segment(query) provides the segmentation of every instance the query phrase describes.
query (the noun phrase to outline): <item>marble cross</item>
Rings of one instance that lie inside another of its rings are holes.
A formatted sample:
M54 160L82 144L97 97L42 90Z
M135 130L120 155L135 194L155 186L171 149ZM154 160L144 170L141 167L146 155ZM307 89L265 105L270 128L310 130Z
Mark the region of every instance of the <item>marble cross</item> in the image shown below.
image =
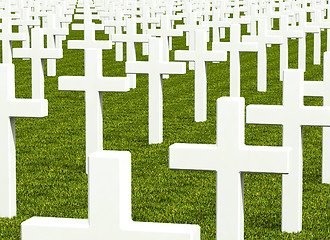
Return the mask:
M132 220L131 211L131 156L130 152L124 151L99 151L92 153L89 158L88 193L88 219L59 218L49 217L33 217L25 221L21 225L21 232L22 240L88 240L92 239L149 240L200 240L200 229L199 225L185 224L159 223L147 222L136 222Z
M238 97L222 97L217 100L217 135L216 144L191 144L177 143L170 146L169 151L169 165L170 169L202 170L217 172L216 198L216 239L222 240L244 240L244 172L257 173L274 173L285 174L289 172L289 148L264 146L249 146L245 145L245 102L244 98Z
M257 86L257 90L265 92L267 89L267 46L269 46L269 44L283 44L284 40L283 37L277 36L270 36L272 35L267 33L272 31L268 30L267 23L265 18L260 18L258 21L258 35L256 36L242 36L242 42L253 42L257 43L258 49L257 48L258 57L257 64L258 68L257 79L258 83Z
M289 232L300 232L302 229L302 179L303 166L302 145L302 126L306 125L313 126L330 126L330 107L308 106L303 106L304 86L304 70L289 69L284 71L283 94L283 105L248 105L246 109L247 114L247 123L254 124L274 124L283 126L283 146L292 147L290 155L290 174L282 177L282 231Z
M13 58L31 58L32 76L32 99L44 99L44 59L59 59L63 57L63 50L54 48L53 49L49 48L44 48L44 36L43 29L39 28L33 28L31 31L31 48L13 48Z
M296 30L289 26L288 23L288 15L282 15L280 19L280 30L276 30L272 31L272 35L279 36L280 36L284 38L284 43L280 45L280 80L283 81L284 71L284 70L288 69L288 39L291 38L296 38L300 39L303 38L304 34L302 30Z
M257 43L251 42L240 42L241 34L241 29L240 24L232 24L230 30L230 42L214 42L212 45L212 49L217 50L230 51L230 96L235 97L240 97L240 52L258 52L258 47Z
M141 61L134 62L126 61L126 73L140 73L149 75L149 141L150 144L155 143L162 143L163 139L163 107L162 84L162 74L184 74L186 70L185 63L171 62L166 62L163 60L163 56L161 39L157 38L149 38L149 60L145 62Z
M207 32L204 30L196 30L194 33L195 50L175 50L175 60L182 61L191 61L195 62L195 122L201 122L206 121L207 117L207 83L206 62L223 61L227 61L227 51L207 51Z
M306 96L323 97L323 105L329 107L330 107L330 69L326 66L330 66L330 52L324 52L323 75L323 81L304 81L304 95ZM330 184L330 147L329 149L330 143L330 127L323 127L322 142L322 183Z
M5 217L10 218L16 216L16 161L15 138L15 117L44 117L48 115L48 102L44 99L36 100L38 99L19 99L15 98L15 72L13 64L0 64L0 144L0 150L1 154L0 161L0 217Z
M65 36L69 34L69 29L62 28L58 28L56 25L56 15L52 13L47 13L47 22L46 27L43 28L44 34L47 35L47 48L54 49L54 48L58 48L60 46L56 46L56 39L61 36ZM56 59L48 59L47 62L47 76L56 76Z
M154 37L158 36L162 40L162 44L164 61L169 61L169 50L173 47L169 45L169 38L175 36L183 36L183 31L178 29L172 29L170 16L168 15L162 15L160 21L160 25L161 25L160 29L153 29L147 30L147 34ZM168 78L170 76L166 75L163 75L164 78Z
M12 30L12 21L10 17L2 17L2 22L0 26L2 30L0 33L0 40L2 44L2 63L6 63L8 64L12 63L12 57L13 59L12 52L12 42L15 41L25 41L27 37L25 34L21 33L13 33Z
M115 20L105 20L104 23L105 29L105 33L110 34L110 39L112 39L112 35L115 34L123 34L122 28L123 29L127 24L126 18L125 20L123 17L121 8L116 10ZM116 42L115 45L115 49L116 53L115 55L116 61L123 61L123 42ZM113 29L112 31L109 29Z
M126 59L129 63L130 62L136 61L136 50L135 43L140 42L148 42L148 41L150 37L149 35L141 34L137 34L137 28L136 19L134 18L130 18L128 19L127 20L127 25L126 34L116 34L112 35L111 40L114 42L126 42ZM127 72L130 79L130 87L132 88L136 88L136 74L132 74Z
M103 128L102 105L102 92L124 92L129 91L129 82L127 77L103 77L102 70L102 49L88 48L85 51L85 76L62 76L58 78L59 82L59 90L74 91L85 91L85 102L86 124L86 172L88 168L87 161L88 155L96 151L103 150Z

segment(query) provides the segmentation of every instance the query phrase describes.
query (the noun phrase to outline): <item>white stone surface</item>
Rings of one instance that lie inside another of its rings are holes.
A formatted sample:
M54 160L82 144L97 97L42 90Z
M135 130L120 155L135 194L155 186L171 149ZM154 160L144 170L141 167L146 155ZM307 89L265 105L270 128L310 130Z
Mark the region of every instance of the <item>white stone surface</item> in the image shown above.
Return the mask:
M200 240L200 229L199 225L181 224L142 222L134 222L131 218L131 155L129 152L111 151L99 151L89 155L89 163L88 190L89 194L88 215L88 219L71 219L44 217L33 217L25 221L21 225L22 240L105 240L105 239L136 240Z
M217 100L217 137L216 144L183 144L177 143L170 146L169 155L169 168L174 169L204 170L217 172L217 188L216 192L217 196L216 215L216 238L220 240L229 240L244 239L244 172L273 173L288 173L289 169L289 148L261 146L249 146L245 145L245 128L244 113L245 103L244 98L236 97L222 97Z
M313 126L330 126L330 107L308 106L303 105L304 88L303 84L304 78L304 71L291 69L284 71L283 94L283 105L251 105L247 106L247 123L260 124L274 124L283 126L283 146L292 147L290 155L290 174L282 177L282 231L287 232L300 232L302 229L302 182L303 159L302 152L302 126L306 125Z
M19 99L15 99L15 72L13 64L0 64L0 144L0 151L1 155L0 160L0 217L6 217L10 218L16 216L16 162L15 139L15 117L44 117L48 115L48 104L47 100Z

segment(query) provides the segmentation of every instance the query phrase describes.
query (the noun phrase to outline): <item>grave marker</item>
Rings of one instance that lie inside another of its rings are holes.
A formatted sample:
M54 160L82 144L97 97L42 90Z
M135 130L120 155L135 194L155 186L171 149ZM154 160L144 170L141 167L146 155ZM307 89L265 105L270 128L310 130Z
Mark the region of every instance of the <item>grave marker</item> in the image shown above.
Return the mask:
M126 42L126 59L129 63L130 62L136 61L136 54L135 43L140 42L148 42L148 41L150 37L151 36L142 34L137 34L137 28L136 19L134 18L130 18L128 19L127 20L127 25L126 34L116 34L112 35L111 40L114 42ZM132 88L136 88L136 74L132 74L125 71L129 74L127 75L130 79L130 87Z
M283 81L284 71L288 69L288 39L290 38L294 38L302 39L304 35L303 31L299 30L295 30L289 27L288 22L288 15L282 15L280 19L280 30L276 30L272 31L272 34L276 36L280 36L284 38L284 43L280 45L280 80ZM299 49L302 48L298 46Z
M160 21L160 29L151 29L147 31L147 34L154 37L156 36L161 38L160 39L162 40L162 44L164 61L167 62L169 61L169 50L173 47L168 44L170 44L169 39L170 37L179 36L183 36L183 31L178 29L172 29L171 24L171 20L169 15L162 15ZM170 76L166 75L163 75L163 78L167 78Z
M169 165L170 169L204 170L217 172L217 188L216 192L217 196L216 215L216 238L220 240L232 239L230 240L244 239L244 172L273 173L288 173L289 167L289 148L262 146L248 146L244 144L245 139L244 132L245 127L244 114L245 102L244 98L236 97L222 97L217 100L217 137L216 144L183 144L177 143L170 146L169 153Z
M49 217L33 217L25 221L21 224L22 240L88 240L92 239L149 240L200 240L200 229L199 225L181 224L142 222L135 222L131 220L131 156L130 152L118 151L98 151L90 155L89 158L88 195L89 202L88 207L88 219L57 218Z
M304 106L303 103L304 90L303 88L304 74L303 70L287 70L284 72L283 93L283 105L247 105L247 123L256 124L274 124L283 126L283 146L293 147L290 156L290 174L282 177L282 231L287 232L300 232L302 229L302 169L303 165L302 148L302 131L301 127L305 125L314 126L330 126L330 107Z
M0 161L0 217L6 217L10 218L16 216L16 161L15 138L15 117L44 117L48 115L48 104L47 100L23 99L19 99L15 98L15 72L13 64L0 64L0 144L0 150L1 154Z
M126 61L126 73L140 73L149 75L149 86L148 90L149 100L149 111L148 109L149 117L149 143L161 143L163 140L163 107L162 84L162 74L184 74L186 69L185 67L185 63L171 62L164 62L162 48L161 39L157 38L149 38L149 60L145 62L140 61L136 62Z
M273 31L268 30L266 19L262 18L261 17L258 21L258 35L256 36L242 36L242 42L253 42L257 43L257 50L258 56L257 60L258 72L257 79L258 83L257 85L258 91L262 91L265 92L267 88L267 46L270 44L283 44L284 39L282 37L278 36L272 36L268 33Z
M12 42L15 41L22 41L26 40L26 35L22 33L13 33L12 30L12 21L10 17L2 17L2 22L0 26L1 26L2 32L0 32L0 40L2 44L2 63L4 63L8 64L12 63Z
M212 49L217 50L230 51L230 96L235 97L240 97L240 52L254 52L258 51L258 45L255 43L248 43L240 41L241 35L240 24L232 24L230 30L230 42L214 42L212 45Z
M44 48L44 36L42 28L33 28L31 31L31 48L17 48L13 49L13 58L31 58L32 78L32 99L44 99L44 59L59 59L63 57L63 49L50 49Z
M182 61L193 61L195 64L195 121L198 122L206 121L207 117L207 83L206 62L213 61L227 61L227 51L207 51L207 32L203 30L197 30L194 32L195 40L195 50L175 50L175 60Z
M85 97L86 131L86 171L88 170L87 161L87 157L92 153L96 151L103 150L103 129L102 106L102 92L124 92L129 91L129 80L125 77L103 77L102 70L102 49L88 48L85 51L85 76L62 76L58 78L59 82L59 90L74 91L85 91Z
M330 95L329 97L330 89L330 70L328 66L330 65L330 52L324 52L323 77L323 81L304 81L304 96L310 96L323 97L323 106L330 107ZM330 127L323 127L323 132L322 137L323 135L322 146L322 183L330 184L330 147L329 149L330 143Z
M62 28L58 28L56 25L56 15L51 13L47 13L47 27L43 27L44 34L47 35L47 49L51 48L50 49L58 48L60 47L55 44L59 42L58 41L57 38L65 36L69 34L69 29ZM47 62L47 76L56 76L56 59L48 59Z

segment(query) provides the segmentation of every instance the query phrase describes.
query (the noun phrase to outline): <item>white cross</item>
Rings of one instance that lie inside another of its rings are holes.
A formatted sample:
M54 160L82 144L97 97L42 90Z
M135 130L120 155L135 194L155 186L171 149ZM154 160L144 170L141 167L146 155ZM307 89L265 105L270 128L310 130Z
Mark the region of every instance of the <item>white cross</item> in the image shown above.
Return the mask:
M320 10L315 10L315 21L314 21L316 26L318 26L322 29L327 29L327 51L330 51L330 12L330 7L328 10L328 14L327 19L322 18L322 14L321 14Z
M319 64L320 58L320 45L320 27L316 25L313 23L307 22L306 15L307 14L305 9L301 9L299 12L299 27L297 27L297 28L302 30L304 34L302 38L299 38L298 63L298 68L304 70L305 72L306 66L306 33L313 33L314 39L314 53L313 57L314 61L314 64Z
M124 151L99 151L91 154L89 158L88 195L88 219L57 218L51 217L33 217L25 221L21 225L22 240L89 240L93 239L98 240L104 239L125 240L200 240L200 228L198 225L165 223L141 222L134 222L131 218L131 156L130 152Z
M328 66L330 65L330 52L324 52L323 75L323 81L304 81L304 96L312 96L323 97L323 105L330 107L330 95L329 97L330 89L330 70ZM330 128L324 126L322 137L323 137L322 144L323 145L322 150L322 183L326 183L330 184L330 147L329 149L330 141Z
M122 30L125 25L125 28L127 23L126 19L123 19L122 11L123 10L119 9L117 10L116 11L116 16L115 20L108 20L104 21L105 31L105 33L110 33L110 39L112 39L112 35L115 34L121 34L123 33ZM116 42L115 45L115 49L116 53L115 55L116 61L123 61L123 42ZM112 31L108 30L109 27L113 27L114 29L114 31Z
M96 28L95 30L96 24L94 23L85 23L87 24L83 24L84 36L84 40L69 40L67 44L68 49L85 49L89 48L106 49L112 49L112 44L111 40L95 40L95 34ZM80 27L79 30L81 30Z
M58 78L59 82L59 90L76 91L85 91L85 102L86 124L86 172L88 168L87 161L88 155L92 153L103 149L103 130L102 107L102 92L124 92L129 91L129 80L125 77L103 77L102 72L102 49L87 48L85 51L85 76L62 76Z
M227 61L227 51L207 51L207 32L204 30L196 30L194 33L195 41L195 50L175 50L175 60L184 61L191 61L195 62L195 121L198 122L206 121L207 117L207 81L206 66L206 62L213 61Z
M56 39L61 36L65 36L69 34L69 29L61 28L57 28L56 25L56 15L51 13L47 13L47 27L43 27L44 34L47 35L47 48L57 48L60 46L56 46ZM48 59L47 62L47 76L56 76L56 59Z
M163 107L162 84L162 74L184 74L186 69L185 67L185 63L171 62L164 62L163 57L161 39L157 38L150 38L149 43L149 60L146 62L139 61L135 62L126 61L126 73L140 73L149 75L149 89L148 87L149 95L149 143L161 143L163 140Z
M258 35L256 36L242 36L242 41L245 42L256 42L258 47L258 51L257 49L258 55L258 72L257 79L258 83L257 85L258 91L262 91L265 92L267 88L267 46L270 44L283 44L284 40L283 37L279 36L273 36L267 33L272 32L268 30L266 19L262 18L258 20Z
M302 131L301 127L305 125L314 126L330 126L330 107L308 106L303 106L304 87L303 89L304 74L303 70L290 70L284 71L283 94L283 105L251 105L247 106L247 123L262 124L274 124L283 126L283 146L287 146L292 147L290 158L290 175L283 176L282 191L282 231L289 232L299 232L302 228L302 169L303 165L302 148Z
M189 47L189 50L194 50L195 46L194 39L194 32L196 29L207 30L208 32L209 28L208 26L198 25L197 24L197 13L195 12L188 12L189 16L187 23L186 23L183 25L178 25L177 24L176 29L184 30L182 31L186 32L186 45L190 46ZM194 70L194 62L189 62L189 66L188 64L190 70Z
M233 240L244 239L244 174L245 172L264 173L288 173L289 167L289 148L262 146L249 146L245 145L245 116L244 114L245 102L244 98L238 97L222 97L217 100L217 137L216 144L187 144L177 143L170 146L169 151L169 169L205 170L217 172L216 198L217 203L216 208L216 239L222 240Z
M303 31L299 30L294 30L288 26L288 15L282 15L280 19L280 30L276 30L272 31L272 35L280 36L284 38L284 43L280 45L280 79L282 82L283 78L284 70L288 69L288 39L291 38L297 38L301 39L304 35Z
M151 35L152 36L156 36L161 38L163 43L163 51L167 50L166 51L168 52L171 48L169 45L169 37L174 37L183 36L183 30L177 29L173 29L171 25L171 20L169 15L162 15L160 21L160 25L161 25L160 29L151 29L147 30L147 34ZM163 56L165 57L164 60L165 61L169 61L168 53Z
M254 52L258 51L258 47L257 43L244 43L240 41L241 33L241 24L232 24L230 31L230 42L216 42L212 44L212 49L219 50L230 51L230 96L236 97L240 97L240 52Z
M0 161L0 217L6 217L10 218L16 215L16 162L15 139L15 117L44 117L48 115L48 104L47 100L19 99L15 99L15 72L13 64L0 64L0 141L0 150L1 154Z
M32 99L44 99L44 59L59 59L63 57L63 49L44 49L44 36L42 28L33 28L31 31L31 48L27 48L25 49L21 48L17 48L13 49L13 58L31 58L32 74Z
M30 46L30 40L29 27L34 26L40 26L40 20L38 19L32 20L31 16L30 15L30 8L24 8L22 9L21 18L19 19L13 20L13 25L19 25L19 31L20 33L24 33L26 36L25 42L24 40L22 43L22 47L25 48L29 48Z
M183 36L183 31L179 29L172 29L171 24L171 20L169 15L162 15L160 21L161 26L160 29L151 29L146 32L151 36L155 36L159 37L162 41L163 55L164 59L162 59L166 62L169 61L169 50L173 47L169 46L170 45L169 38L175 36ZM168 78L170 76L166 75L163 75L164 78Z
M150 10L148 6L143 6L142 11L142 17L137 19L137 22L141 24L142 32L144 34L148 34L149 26L149 24L153 26L154 26L159 23L159 19L154 17L151 17L150 14ZM142 54L144 55L148 55L148 43L144 42L143 44L142 42Z
M11 18L7 17L2 17L2 22L0 26L1 26L2 32L0 32L0 40L2 43L2 63L12 63L12 41L22 41L26 40L26 35L22 33L13 33L12 30L12 22Z
M136 61L136 54L135 43L140 42L148 42L148 41L150 37L149 35L141 34L137 34L137 28L136 19L134 18L131 18L127 19L127 25L126 34L116 34L112 35L111 40L114 42L126 42L126 60L130 62ZM130 74L126 75L130 78L131 89L136 87L136 74Z

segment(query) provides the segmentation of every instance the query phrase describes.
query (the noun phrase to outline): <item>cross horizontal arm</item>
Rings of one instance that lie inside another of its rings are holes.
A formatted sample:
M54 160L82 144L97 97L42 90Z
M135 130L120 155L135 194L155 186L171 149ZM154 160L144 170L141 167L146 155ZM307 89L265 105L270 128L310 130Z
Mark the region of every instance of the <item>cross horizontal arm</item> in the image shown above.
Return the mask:
M246 108L246 123L255 124L270 124L281 125L283 120L283 116L282 116L281 112L283 112L283 106L276 106L268 105L270 106L264 105L248 105Z
M96 79L95 85L96 83L97 87L97 90L103 92L126 92L130 90L129 78L127 77L101 77L103 78Z
M180 62L163 62L165 63L161 63L160 69L160 73L163 74L185 74L186 72L186 63Z
M72 24L72 30L85 30L85 24L81 24L75 23L76 24ZM94 24L95 30L100 31L104 30L104 25L102 24Z
M203 53L202 58L205 59L203 60L207 62L214 61L227 61L227 51L208 51L205 53Z
M195 51L181 50L176 50L174 53L174 57L175 61L195 61L197 57Z
M239 165L241 172L247 172L268 173L289 173L289 155L292 148L284 147L258 146L244 146L241 150L239 159L240 163Z
M31 58L32 54L34 51L33 49L29 48L13 48L13 58Z
M240 47L240 52L254 52L258 51L258 45L256 43L252 42L245 42L247 43L242 43L242 45Z
M10 40L11 41L23 41L27 39L27 35L24 33L6 33L0 32L0 40L1 40L5 38Z
M37 51L39 51L39 53L38 57L41 59L59 59L63 58L63 50L59 49L38 49L38 50L31 48L14 48L13 51L13 57L16 58L34 58L32 57L36 55L34 53Z
M58 78L58 88L59 90L76 91L85 91L85 77L83 76L62 76Z
M217 159L217 149L216 145L198 144L185 144L177 143L169 146L169 169L177 169L200 170L209 170L213 171L217 170L216 167L216 161L219 161L221 159Z
M200 228L198 225L182 224L167 224L151 222L132 222L127 226L123 227L123 230L131 232L130 236L136 236L136 239L153 240L153 239L162 240L169 240L167 239L176 240L200 240Z
M63 58L63 50L61 49L57 49L53 48L55 49L42 49L42 52L40 54L41 58L44 59L59 59Z
M230 50L232 46L233 45L228 42L213 42L212 45L212 50L219 50L230 51Z
M302 109L304 109L304 114L302 118L301 119L301 125L308 126L330 126L330 107L320 106L306 106Z
M48 115L48 101L45 99L14 99L10 101L9 112L10 117L44 117Z
M325 95L325 91L327 90L323 81L304 81L304 96L323 96Z
M62 28L60 29L53 29L45 28L44 30L43 28L44 34L48 35L46 34L55 35L68 35L69 33L69 29Z
M42 234L40 231L40 226L44 226L45 228L45 233L44 237L50 234L50 229L54 228L54 231L58 231L58 228L64 228L70 226L70 228L77 229L82 229L86 228L86 230L89 226L88 221L88 219L81 219L65 218L45 217L33 217L21 223L21 226L25 228L25 227L29 226L30 227L37 226L39 233ZM31 230L34 228L30 228Z
M96 40L91 43L92 42L86 42L86 40L69 40L67 43L67 48L70 49L82 49L91 48L91 44L93 44L92 48L108 49L112 49L112 42L109 40Z
M125 69L126 73L130 74L131 73L145 74L149 74L152 70L150 68L150 63L146 61L146 62L141 61L135 62L131 62L127 61L125 64Z

